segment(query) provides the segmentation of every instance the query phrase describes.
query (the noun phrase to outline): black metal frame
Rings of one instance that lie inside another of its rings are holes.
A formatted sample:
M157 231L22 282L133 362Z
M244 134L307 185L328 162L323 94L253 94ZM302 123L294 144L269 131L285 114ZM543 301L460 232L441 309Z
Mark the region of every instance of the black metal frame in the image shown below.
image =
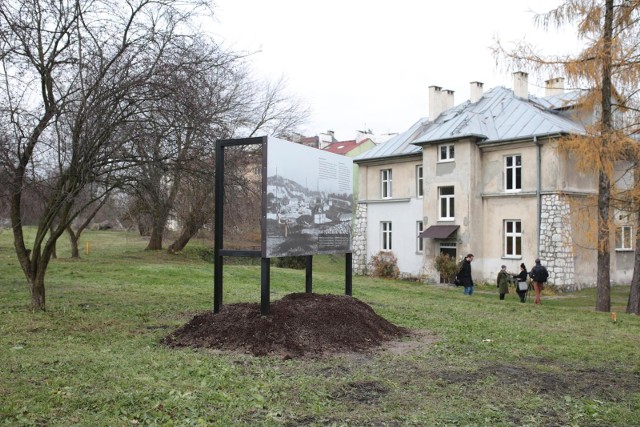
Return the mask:
M223 260L225 256L252 257L261 257L261 302L260 306L262 315L268 315L270 310L270 258L265 257L267 250L266 246L267 186L267 136L250 138L219 140L216 145L215 197L214 224L214 282L213 309L214 313L218 313L222 307L223 295ZM261 169L262 173L261 192L261 250L230 250L224 249L224 241L223 237L224 229L224 159L225 147L253 145L262 145L262 162ZM348 251L345 255L345 295L352 296L352 253ZM306 255L305 292L312 293L312 277L313 255Z

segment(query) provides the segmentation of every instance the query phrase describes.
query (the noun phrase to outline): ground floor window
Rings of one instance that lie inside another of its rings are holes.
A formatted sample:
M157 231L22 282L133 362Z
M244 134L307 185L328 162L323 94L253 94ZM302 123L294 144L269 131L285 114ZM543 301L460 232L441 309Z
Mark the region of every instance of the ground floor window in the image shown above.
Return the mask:
M416 233L417 237L416 248L416 252L421 253L424 251L424 239L419 236L420 234L423 230L423 221L417 221L416 224Z
M440 242L438 245L439 249L438 253L449 255L452 259L456 260L456 250L457 246L456 242Z
M522 257L522 230L521 221L517 220L504 220L504 257Z
M616 228L616 250L632 250L632 226L622 226Z
M392 222L388 221L382 221L381 224L381 249L387 251L392 251Z

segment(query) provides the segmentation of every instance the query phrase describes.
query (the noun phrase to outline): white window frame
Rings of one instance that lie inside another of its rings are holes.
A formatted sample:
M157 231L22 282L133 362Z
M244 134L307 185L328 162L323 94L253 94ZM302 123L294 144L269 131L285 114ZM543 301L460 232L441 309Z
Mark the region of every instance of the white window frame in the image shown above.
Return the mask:
M504 220L504 258L522 258L523 238L522 224L521 220ZM508 249L509 247L509 243L511 243L512 253L509 253ZM519 225L520 231L517 230L517 225ZM509 231L509 225L511 225L511 231Z
M455 186L443 186L438 188L438 219L444 221L455 220ZM453 189L453 194L442 194L443 189ZM444 209L447 212L443 212Z
M633 250L633 226L617 226L615 233L616 247L616 251L629 251Z
M506 192L518 192L522 191L522 155L517 154L504 157L504 187ZM509 188L508 184L510 176L513 188ZM508 167L507 163L509 159L512 159L512 165ZM519 187L517 181L518 173L519 173L520 178ZM517 160L519 160L519 164L518 164Z
M392 169L383 169L380 171L381 185L381 199L388 199L392 198Z
M438 146L438 162L440 163L449 162L453 162L455 159L455 151L454 144L443 144ZM444 148L444 153L443 151Z
M392 221L380 221L381 239L381 251L392 251Z
M423 165L417 165L416 168L416 194L417 198L423 198L424 192L424 184Z
M417 234L416 249L416 253L423 253L424 251L424 239L419 236L420 234L423 230L424 224L423 226L423 221L416 221L416 230Z

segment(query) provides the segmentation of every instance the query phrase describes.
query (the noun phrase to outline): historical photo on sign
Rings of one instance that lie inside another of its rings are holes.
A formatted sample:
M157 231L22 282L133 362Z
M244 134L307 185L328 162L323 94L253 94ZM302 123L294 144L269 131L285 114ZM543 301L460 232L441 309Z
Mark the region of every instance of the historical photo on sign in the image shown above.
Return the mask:
M351 251L351 225L353 202L352 177L353 171L352 160L346 157L271 137L267 141L267 159L266 226L266 258L275 257L309 255L324 253L345 253Z

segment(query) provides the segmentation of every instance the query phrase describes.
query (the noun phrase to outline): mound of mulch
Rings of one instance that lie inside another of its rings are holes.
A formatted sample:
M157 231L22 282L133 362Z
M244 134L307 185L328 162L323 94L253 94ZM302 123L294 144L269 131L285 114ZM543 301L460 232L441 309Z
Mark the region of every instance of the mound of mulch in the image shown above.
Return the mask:
M270 307L270 313L267 317L260 314L260 305L256 303L241 303L224 305L218 313L208 312L197 315L189 322L164 338L163 342L170 347L184 347L205 348L250 353L257 356L272 355L291 357L360 351L375 347L385 342L409 334L409 330L394 325L376 314L369 305L353 297L337 295L324 295L301 293L294 293L272 303Z

